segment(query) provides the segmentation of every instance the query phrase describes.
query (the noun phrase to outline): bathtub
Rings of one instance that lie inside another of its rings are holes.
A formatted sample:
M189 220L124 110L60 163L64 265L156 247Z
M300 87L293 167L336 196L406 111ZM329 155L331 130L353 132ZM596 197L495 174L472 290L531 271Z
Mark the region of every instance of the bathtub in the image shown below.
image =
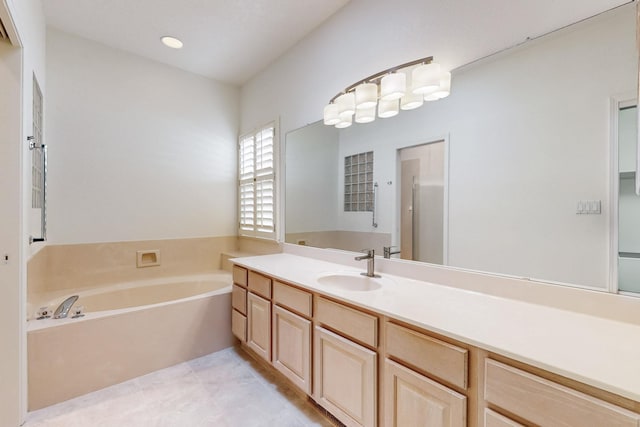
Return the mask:
M82 305L85 315L79 318L27 320L28 377L28 410L34 410L47 406L231 346L235 342L231 332L231 275L227 271L213 274L175 277L117 284L105 287L80 290L76 289L53 295L35 296L29 307L49 306L53 311L67 296L79 295L72 309Z

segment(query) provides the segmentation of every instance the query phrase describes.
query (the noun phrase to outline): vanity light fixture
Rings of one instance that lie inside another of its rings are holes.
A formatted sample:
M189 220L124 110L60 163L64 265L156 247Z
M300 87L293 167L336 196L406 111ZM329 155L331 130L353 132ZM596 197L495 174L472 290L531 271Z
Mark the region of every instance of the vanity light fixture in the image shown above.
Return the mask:
M377 111L377 116L383 118L393 117L398 114L400 110L408 110L417 108L423 105L424 101L432 101L444 98L450 94L451 84L451 72L442 71L440 65L433 62L433 57L427 57L384 70L357 82L348 87L342 92L333 97L324 108L324 124L342 128L350 127L353 122L360 123L368 123L375 120Z
M180 40L174 37L170 36L164 36L162 37L161 38L161 42L166 46L175 49L179 49L183 47L183 42Z

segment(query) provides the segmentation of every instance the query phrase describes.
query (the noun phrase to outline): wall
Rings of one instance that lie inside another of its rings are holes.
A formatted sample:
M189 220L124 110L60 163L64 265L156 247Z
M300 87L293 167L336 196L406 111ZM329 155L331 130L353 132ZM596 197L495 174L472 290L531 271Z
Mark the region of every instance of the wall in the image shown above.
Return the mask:
M20 425L26 411L26 343L24 332L26 289L26 261L32 252L27 243L30 225L30 159L25 137L31 134L31 96L32 74L38 75L42 82L46 80L44 66L45 59L44 24L44 14L39 0L27 0L16 2L10 0L0 4L4 24L9 25L10 20L18 36L20 48L11 46L5 42L0 42L0 132L1 137L0 144L0 253L9 257L8 263L0 265L0 339L2 351L0 355L0 380L3 385L0 389L0 418L5 426L15 426Z
M376 179L379 183L396 182L396 149L449 137L449 263L456 266L606 289L608 275L609 179L608 170L610 97L635 91L637 63L635 52L635 9L632 5L512 51L458 70L454 74L452 95L448 98L387 120L340 131L341 154L376 149ZM264 89L255 88L255 83L274 92L279 83L280 66L290 66L296 75L314 77L301 71L298 62L313 63L316 36L305 42L306 52L301 47L258 77L243 92L243 103ZM281 108L281 124L298 123L307 110L299 111L297 103L285 104L287 90L283 90L274 108ZM575 215L577 200L602 200L603 215ZM393 206L396 199L394 187L382 185L379 192L379 206ZM390 230L397 214L390 209L379 212L380 231ZM243 120L250 120L257 113L251 108L243 112ZM304 82L288 79L287 86L293 89ZM333 44L336 60L346 53ZM314 94L305 91L311 102ZM362 77L373 70L362 70ZM318 106L315 119L322 114ZM599 60L593 61L595 51Z
M47 32L47 138L49 145L49 241L53 244L84 243L236 235L236 141L238 130L238 89L211 80L54 30Z
M20 147L20 100L21 70L21 51L5 42L0 42L0 125L0 202L0 255L9 255L9 264L0 263L0 345L2 349L0 356L0 419L12 426L19 426L20 414L20 394L23 389L20 382L22 362L21 346L22 338L20 301L21 287L23 278L21 264L21 240Z

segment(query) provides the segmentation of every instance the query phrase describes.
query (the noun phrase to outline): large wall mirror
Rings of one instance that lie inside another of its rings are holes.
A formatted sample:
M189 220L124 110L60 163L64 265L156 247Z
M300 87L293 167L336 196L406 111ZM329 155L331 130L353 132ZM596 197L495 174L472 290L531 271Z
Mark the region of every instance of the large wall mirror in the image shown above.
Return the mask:
M285 242L351 250L373 248L381 255L383 246L392 246L396 257L567 284L606 289L610 280L614 199L612 145L617 127L618 105L634 103L637 93L636 4L629 4L455 70L451 96L413 111L404 111L395 117L339 130L319 122L287 133L285 153ZM372 166L351 166L354 156L372 154ZM373 176L372 182L366 181L369 171Z

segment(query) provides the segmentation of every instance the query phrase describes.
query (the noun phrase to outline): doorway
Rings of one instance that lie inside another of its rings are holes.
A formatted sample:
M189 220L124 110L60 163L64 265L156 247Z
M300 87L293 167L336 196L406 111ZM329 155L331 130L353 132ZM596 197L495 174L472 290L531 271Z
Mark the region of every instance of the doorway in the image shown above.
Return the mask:
M445 189L445 161L446 153L444 140L440 140L429 143L400 149L398 153L398 167L400 174L400 257L404 259L439 264L445 263Z

